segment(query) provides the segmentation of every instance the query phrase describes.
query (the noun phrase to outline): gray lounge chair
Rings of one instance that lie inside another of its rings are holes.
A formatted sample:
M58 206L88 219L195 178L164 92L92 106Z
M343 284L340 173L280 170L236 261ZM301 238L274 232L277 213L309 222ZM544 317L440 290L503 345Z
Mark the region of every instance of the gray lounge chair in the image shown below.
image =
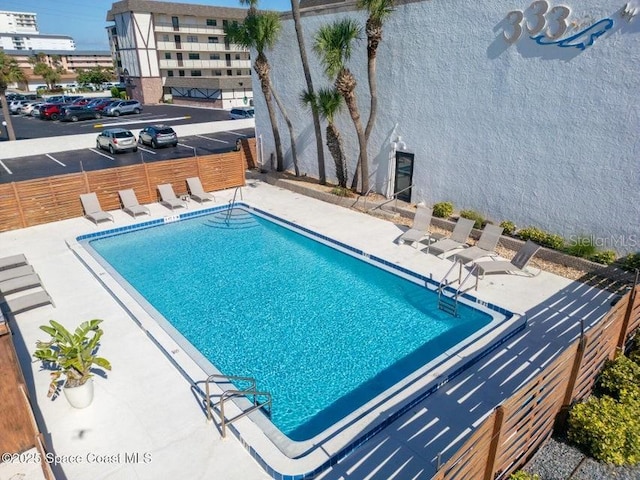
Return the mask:
M171 210L182 207L183 208L187 208L187 204L176 196L173 189L171 184L162 184L157 186L159 192L161 197L160 203L165 206Z
M26 259L25 255L21 254L9 256L0 258L0 271L3 270L20 266L27 265L28 263L27 259Z
M460 261L464 264L486 256L496 256L495 250L502 234L504 228L491 224L487 224L483 230L481 236L476 245L465 249L454 255L454 261Z
M35 308L49 304L53 305L53 301L49 295L45 290L38 291L21 296L9 299L5 298L5 301L9 309L13 314L17 314Z
M491 261L475 262L475 265L478 271L477 275L482 278L486 273L520 273L529 276L536 276L524 269L540 248L540 246L529 240L518 251L511 261Z
M40 277L37 274L33 273L25 276L18 277L0 282L0 294L7 295L32 288L38 287L42 285Z
M475 223L473 220L460 217L458 220L450 237L442 239L432 244L427 245L426 253L432 253L435 255L444 254L452 250L465 247L466 243Z
M0 282L2 282L16 278L28 275L35 273L33 267L30 265L26 265L17 267L7 269L0 271Z
M114 220L112 215L102 210L99 201L94 191L89 193L80 195L80 199L85 213L85 217L95 223L96 225L100 222L109 220L113 222Z
M147 207L140 205L138 201L134 189L119 190L118 193L123 207L123 211L128 214L135 218L136 216L145 214L150 215L150 211Z
M414 216L412 227L401 235L398 239L398 244L413 244L416 249L424 239L434 240L438 240L444 237L444 235L430 232L430 227L432 216L432 208L420 205L419 205Z
M201 203L205 201L214 201L215 199L214 195L204 191L199 177L192 177L186 179L191 198Z

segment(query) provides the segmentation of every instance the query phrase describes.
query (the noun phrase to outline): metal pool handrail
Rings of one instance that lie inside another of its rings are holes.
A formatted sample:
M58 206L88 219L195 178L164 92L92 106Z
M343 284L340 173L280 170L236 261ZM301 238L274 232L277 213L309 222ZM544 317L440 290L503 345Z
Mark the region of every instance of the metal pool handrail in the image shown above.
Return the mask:
M240 199L243 200L243 197L241 188L240 186L235 189L233 199L229 201L229 206L225 220L227 223L231 215L232 210L236 202L236 197L239 190L240 192Z

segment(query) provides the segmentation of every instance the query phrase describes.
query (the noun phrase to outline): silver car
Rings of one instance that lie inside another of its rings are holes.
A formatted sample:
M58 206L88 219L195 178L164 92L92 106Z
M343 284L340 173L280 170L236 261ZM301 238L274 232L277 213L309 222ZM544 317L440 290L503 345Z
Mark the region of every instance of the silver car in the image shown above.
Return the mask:
M111 129L104 129L98 136L96 142L96 149L107 149L111 154L115 154L117 152L129 150L136 152L138 148L136 139L132 132L128 130L119 128L115 128Z
M142 111L142 105L138 101L134 100L125 100L123 101L116 101L106 107L103 111L104 114L110 116L118 116L122 114L126 114L130 113L137 114Z

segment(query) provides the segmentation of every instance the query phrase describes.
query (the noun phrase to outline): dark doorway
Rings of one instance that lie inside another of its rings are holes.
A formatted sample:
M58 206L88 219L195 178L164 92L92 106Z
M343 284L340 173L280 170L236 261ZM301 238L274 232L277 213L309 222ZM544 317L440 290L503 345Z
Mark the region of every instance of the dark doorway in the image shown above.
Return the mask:
M397 198L402 201L409 202L411 201L411 189L413 172L414 160L414 153L410 153L401 151L396 151L395 183L394 189L394 193L397 193Z

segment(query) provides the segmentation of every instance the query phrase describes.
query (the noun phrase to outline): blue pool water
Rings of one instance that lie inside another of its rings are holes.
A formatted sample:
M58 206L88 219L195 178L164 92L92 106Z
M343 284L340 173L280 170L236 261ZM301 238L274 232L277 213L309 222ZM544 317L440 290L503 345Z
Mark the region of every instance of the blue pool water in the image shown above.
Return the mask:
M374 397L488 324L492 316L461 304L460 317L453 317L437 309L437 295L425 288L243 210L235 209L228 220L224 212L94 240L91 246L223 374L256 377L259 390L271 392L273 400L272 422L292 440L306 440L321 432Z

